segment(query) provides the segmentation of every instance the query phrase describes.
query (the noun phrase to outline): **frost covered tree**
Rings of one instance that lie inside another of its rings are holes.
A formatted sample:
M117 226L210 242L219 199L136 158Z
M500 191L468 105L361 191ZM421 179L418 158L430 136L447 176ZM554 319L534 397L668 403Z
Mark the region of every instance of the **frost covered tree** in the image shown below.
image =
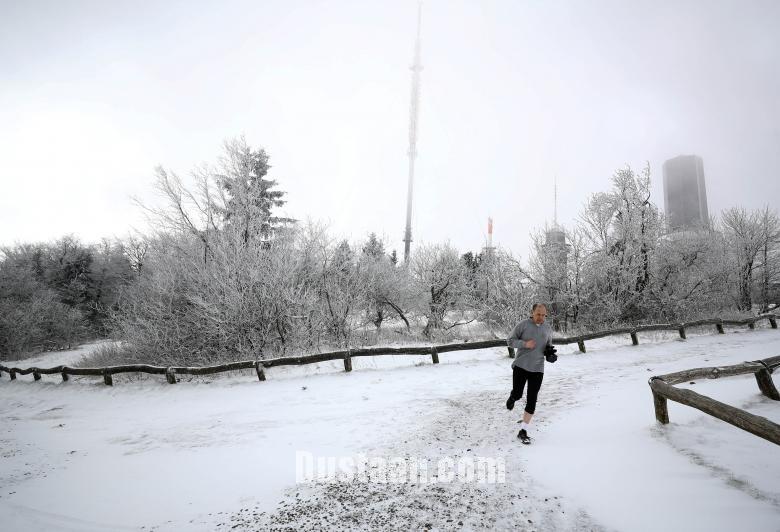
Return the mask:
M470 306L471 298L468 288L468 283L466 267L455 248L448 244L422 245L412 258L410 272L420 295L420 311L427 319L423 332L426 336L431 336L434 330L449 328L462 323L458 322L448 325L444 323L448 312L457 310L464 311Z
M366 290L365 311L369 320L373 323L377 330L381 329L382 325L389 315L395 315L404 322L406 329L410 330L410 323L407 316L414 302L414 294L406 268L397 267L391 255L385 254L384 243L371 233L362 248L362 253L359 259L363 286Z
M640 173L635 172L629 167L617 171L612 177L612 190L607 193L594 194L588 201L580 218L578 241L588 249L587 257L582 257L581 272L583 281L577 285L578 296L589 303L588 309L578 306L578 315L591 323L604 320L633 322L642 319L646 306L656 248L663 228L658 208L650 201L650 169L647 165ZM600 316L589 314L597 309Z
M722 236L713 230L697 230L671 233L660 239L648 291L647 305L648 313L665 321L684 319L690 319L698 315L711 315L728 306L728 274L724 266L728 261Z
M304 339L306 313L301 306L317 304L317 287L299 281L306 266L296 248L297 237L289 219L275 216L274 210L283 204L283 192L276 190L276 182L267 178L268 158L264 151L251 149L243 138L225 142L224 152L215 165L202 165L192 172L194 186L188 186L174 173L159 167L156 172L156 184L164 205L155 208L142 205L153 220L157 233L147 238L146 245L133 245L130 252L139 273L139 282L126 292L113 322L126 345L140 356L179 363L262 356L269 348L284 350L301 345ZM290 231L279 231L284 225Z
M22 244L0 250L0 355L56 349L87 338L103 337L108 333L105 326L108 314L115 305L122 290L132 281L134 274L119 242L104 240L98 245L85 245L73 236L66 236L53 242L36 244Z
M349 346L353 330L352 319L357 313L366 297L366 287L362 280L362 264L355 260L355 255L347 241L343 239L338 245L325 247L321 258L322 262L320 287L321 301L327 326L333 337L340 346Z
M529 279L519 260L506 250L498 247L489 254L482 260L476 273L476 284L478 291L475 303L479 317L483 321L493 330L498 329L499 336L503 336L507 330L514 326L517 322L526 317L524 313L531 305L533 297L533 291L529 286Z
M722 222L727 243L732 256L737 289L737 307L741 310L748 311L752 309L753 276L758 255L765 241L761 219L758 212L750 212L741 207L734 207L722 212Z
M764 207L759 213L759 221L761 232L761 246L759 252L759 264L760 280L759 284L760 312L768 312L770 303L780 304L780 293L772 293L772 287L780 284L780 219L775 211L771 211L768 207Z
M216 165L203 164L192 171L193 186L187 186L178 174L159 165L155 170L155 187L164 201L163 206L151 206L136 199L136 204L146 211L156 228L161 231L192 235L203 244L203 261L208 261L211 235L226 230L238 232L245 243L254 237L266 241L273 238L278 230L291 226L296 220L275 215L273 210L284 205L284 191L276 190L277 182L267 178L269 167L267 153L261 148L254 151L242 137L224 142L223 151Z
M253 237L268 241L278 228L295 221L289 218L274 216L273 211L286 203L283 197L286 193L276 189L277 184L275 180L267 178L269 167L267 153L262 148L254 150L249 146L244 137L225 142L224 153L214 176L224 195L218 209L225 223L237 227L245 243Z

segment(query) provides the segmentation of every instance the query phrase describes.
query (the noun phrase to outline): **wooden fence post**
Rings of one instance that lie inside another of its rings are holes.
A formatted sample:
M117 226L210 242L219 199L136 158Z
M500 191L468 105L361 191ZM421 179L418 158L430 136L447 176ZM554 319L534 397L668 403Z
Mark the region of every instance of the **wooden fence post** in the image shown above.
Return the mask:
M439 359L438 352L435 346L432 346L430 350L431 352L432 360L433 364L437 364L439 363Z
M176 379L174 372L173 373L172 368L168 367L165 372L167 382L170 384L174 384L177 382Z
M720 334L725 334L724 331L724 329L722 323L718 323L716 324L717 332Z
M265 381L266 379L262 365L260 361L256 361L255 366L256 367L256 371L259 381Z
M653 397L655 413L656 418L659 423L664 424L668 424L669 422L668 408L667 403L667 399L661 395L654 391L653 392Z
M345 372L350 372L352 371L351 350L349 350L347 354L344 357L344 364Z
M584 340L578 340L578 346L581 353L586 353L586 349Z
M33 373L34 380L37 381L41 380L41 376L39 372L35 371Z
M773 400L780 401L780 393L775 386L771 376L771 374L767 367L764 367L754 374L759 388L763 395Z
M774 317L769 317L769 320L771 328L776 329L778 328L776 318Z
M686 335L685 328L681 326L678 330L680 338L682 339L686 339Z
M63 383L69 380L68 374L67 373L65 369L63 369L61 373Z
M104 383L107 385L111 386L113 385L113 381L111 373L106 369L104 369L103 373L104 379Z
M636 346L637 345L639 344L638 339L637 332L635 331L633 331L629 334L631 335L632 345Z

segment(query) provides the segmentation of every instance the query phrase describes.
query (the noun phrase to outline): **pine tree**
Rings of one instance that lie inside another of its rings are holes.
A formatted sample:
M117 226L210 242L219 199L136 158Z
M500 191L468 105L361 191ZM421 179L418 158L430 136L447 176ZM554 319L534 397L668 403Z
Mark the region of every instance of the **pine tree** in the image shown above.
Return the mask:
M293 219L273 216L271 211L287 203L282 199L286 192L275 189L278 181L267 178L269 167L269 157L264 149L253 150L249 147L244 138L240 138L225 143L226 154L221 161L222 173L217 176L218 181L225 193L225 203L222 215L227 226L231 226L239 230L244 243L248 243L250 239L259 237L263 242L273 239L278 228L294 221Z
M377 259L385 255L385 251L383 242L378 239L376 234L372 232L369 235L368 240L365 244L362 249L363 254L373 258Z

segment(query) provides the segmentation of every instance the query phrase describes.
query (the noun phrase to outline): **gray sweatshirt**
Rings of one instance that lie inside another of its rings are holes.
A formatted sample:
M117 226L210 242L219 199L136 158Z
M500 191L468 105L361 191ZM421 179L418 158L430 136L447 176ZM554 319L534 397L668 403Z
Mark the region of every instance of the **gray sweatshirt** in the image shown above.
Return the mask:
M522 321L516 326L507 340L507 345L516 349L516 356L512 364L513 367L517 367L530 372L544 372L544 350L547 345L552 345L552 329L546 322L540 325L535 324L531 318ZM524 343L532 339L536 340L536 345L534 349L528 349L524 347Z

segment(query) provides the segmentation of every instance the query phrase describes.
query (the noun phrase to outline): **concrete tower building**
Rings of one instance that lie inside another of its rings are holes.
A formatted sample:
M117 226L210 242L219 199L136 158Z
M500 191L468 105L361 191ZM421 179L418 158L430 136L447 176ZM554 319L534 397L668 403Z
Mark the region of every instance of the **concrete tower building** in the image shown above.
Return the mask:
M566 242L566 237L565 233L558 223L557 218L557 176L554 182L554 215L553 226L545 231L545 239L544 248L545 254L558 263L562 264L565 269L568 260L569 246Z
M566 241L566 235L563 229L558 225L557 216L557 179L556 177L554 188L555 199L554 203L555 207L553 226L545 231L545 240L542 250L542 258L547 287L547 296L551 305L550 309L554 331L560 331L565 323L566 310L565 305L561 300L561 292L565 291L568 278L567 271L568 257L571 246Z
M709 220L703 164L701 157L694 155L682 155L666 161L663 165L664 204L668 227L670 231L707 227Z

